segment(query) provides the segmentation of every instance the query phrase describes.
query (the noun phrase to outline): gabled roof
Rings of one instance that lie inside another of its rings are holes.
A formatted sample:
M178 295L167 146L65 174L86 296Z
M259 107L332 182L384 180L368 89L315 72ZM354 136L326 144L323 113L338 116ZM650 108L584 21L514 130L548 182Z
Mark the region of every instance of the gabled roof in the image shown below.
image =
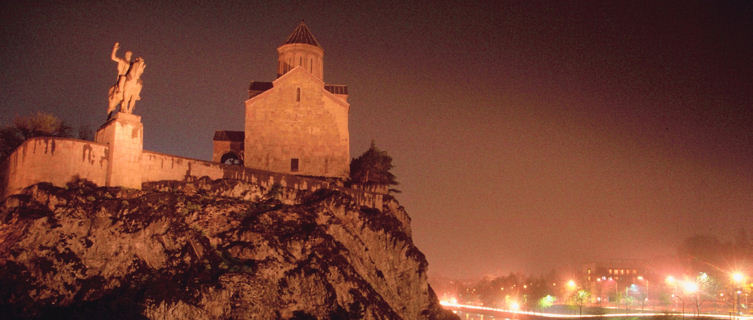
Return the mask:
M273 83L271 82L267 82L253 81L250 83L249 90L249 98L251 98L263 92L272 88L273 87Z
M302 20L299 25L294 30L283 44L290 44L299 43L312 45L322 48L307 26Z

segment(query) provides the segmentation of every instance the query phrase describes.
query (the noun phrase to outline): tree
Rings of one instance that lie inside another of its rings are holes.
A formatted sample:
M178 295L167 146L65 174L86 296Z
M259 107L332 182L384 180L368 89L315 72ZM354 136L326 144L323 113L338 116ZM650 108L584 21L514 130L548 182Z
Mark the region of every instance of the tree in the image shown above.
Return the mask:
M573 303L578 306L579 310L579 315L582 315L582 308L585 303L590 299L590 294L588 291L582 290L577 290L579 291L575 292L572 298L573 299Z
M538 306L540 309L542 311L553 306L553 305L556 300L556 298L550 295L547 295L538 300Z
M386 152L381 150L376 147L373 140L369 149L357 158L352 159L350 166L350 178L352 182L364 185L398 185L396 178L390 171L393 167L392 162L392 158Z
M0 128L0 156L4 159L8 157L17 147L30 138L43 136L60 137L70 137L71 127L55 116L49 113L43 112L36 112L27 117L16 117L13 122L12 126Z

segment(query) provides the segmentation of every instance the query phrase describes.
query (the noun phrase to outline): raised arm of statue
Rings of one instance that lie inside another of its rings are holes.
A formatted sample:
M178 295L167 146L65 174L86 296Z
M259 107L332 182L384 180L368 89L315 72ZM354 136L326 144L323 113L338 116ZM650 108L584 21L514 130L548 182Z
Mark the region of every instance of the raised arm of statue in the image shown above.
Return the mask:
M119 42L116 42L113 47L111 54L111 59L117 63L117 73L118 77L124 76L127 72L130 66L132 53L131 51L126 51L123 58L117 56L117 52L120 47ZM120 79L117 80L120 81Z
M117 52L119 48L119 42L116 42L113 47L111 55L111 59L116 62L120 62L122 60L116 56Z

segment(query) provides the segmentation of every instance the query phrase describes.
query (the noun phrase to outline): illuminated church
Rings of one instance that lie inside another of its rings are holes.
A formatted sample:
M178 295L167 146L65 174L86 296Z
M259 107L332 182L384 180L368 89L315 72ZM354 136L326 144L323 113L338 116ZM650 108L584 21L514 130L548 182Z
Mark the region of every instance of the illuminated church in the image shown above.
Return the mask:
M247 167L276 172L308 176L335 177L348 177L350 159L348 120L349 108L347 86L324 83L323 49L307 26L302 21L282 45L277 48L278 56L277 78L273 82L251 81L249 88L249 97L245 102L245 120L244 131L216 131L214 139L213 161L234 164L241 164Z

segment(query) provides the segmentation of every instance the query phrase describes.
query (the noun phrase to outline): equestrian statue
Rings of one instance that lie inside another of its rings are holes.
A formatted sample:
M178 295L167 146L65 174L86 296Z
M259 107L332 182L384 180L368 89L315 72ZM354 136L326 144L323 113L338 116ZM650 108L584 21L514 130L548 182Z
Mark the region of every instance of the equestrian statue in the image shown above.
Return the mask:
M120 104L120 112L127 113L133 113L135 102L141 99L140 94L143 84L141 77L146 66L144 60L140 57L131 62L130 60L132 55L132 51L126 51L123 58L117 57L117 52L120 46L117 41L112 48L111 59L117 63L117 77L116 82L110 89L108 95L109 104L108 105L107 116L108 119Z

